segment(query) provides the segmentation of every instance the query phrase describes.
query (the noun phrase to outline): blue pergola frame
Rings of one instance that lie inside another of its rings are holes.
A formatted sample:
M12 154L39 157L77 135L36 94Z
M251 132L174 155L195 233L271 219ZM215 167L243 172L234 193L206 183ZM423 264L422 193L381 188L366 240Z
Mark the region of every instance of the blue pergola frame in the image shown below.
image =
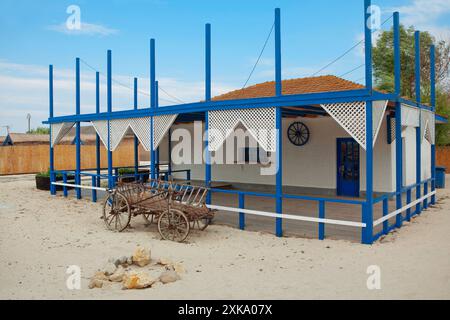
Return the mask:
M151 127L150 176L155 179L159 170L158 152L153 147L153 116L178 114L178 122L200 120L205 121L205 128L208 128L208 111L276 107L277 146L276 155L278 170L276 176L276 194L268 194L240 191L211 190L207 197L207 203L211 204L211 192L233 193L238 195L240 209L245 209L245 196L252 196L274 198L276 205L275 234L281 237L283 233L283 212L282 205L283 199L292 199L317 201L319 210L318 215L319 219L325 219L326 203L344 203L352 205L360 205L362 209L362 226L361 243L370 244L393 229L401 227L404 220L408 220L428 205L428 199L418 204L414 213L408 208L405 218L400 214L396 215L396 223L390 227L388 220L383 222L383 231L374 235L374 205L379 202L383 202L383 215L388 215L388 202L390 197L395 197L397 210L401 209L403 194L406 193L406 204L411 203L411 190L416 189L416 200L422 196L422 186L426 196L430 184L431 191L435 191L435 145L431 146L432 179L421 181L421 129L417 127L417 180L415 186L403 186L402 157L402 122L401 105L405 104L412 107L435 112L435 47L430 47L431 73L431 106L422 104L420 94L420 33L416 32L416 101L407 100L401 97L400 34L400 16L398 12L394 13L394 32L395 92L387 94L373 90L372 43L372 30L368 22L371 18L371 0L364 0L365 49L365 89L333 92L287 95L282 94L281 16L280 9L275 9L275 96L271 97L217 101L211 100L211 24L205 24L205 100L201 102L172 105L162 108L158 108L158 86L156 78L156 48L155 39L150 39L150 108L137 109L138 78L134 78L134 109L124 111L113 111L112 92L112 52L108 49L107 56L107 112L100 112L99 81L99 72L96 73L96 113L80 114L80 59L76 58L76 115L54 117L53 90L53 65L49 66L49 118L44 124L67 122L76 122L76 159L75 182L78 186L81 181L81 175L92 175L93 186L99 187L101 178L107 179L109 188L113 188L118 179L113 173L112 152L108 150L108 175L100 174L100 141L98 135L96 140L97 160L96 174L81 173L80 123L101 120L110 121L116 119L151 117ZM323 104L351 102L366 101L366 200L350 200L288 195L283 194L282 141L282 116L303 115L311 114L318 115L326 115L323 109L315 106ZM396 189L394 193L375 198L373 190L373 154L372 117L373 101L387 100L395 103L396 133ZM210 151L205 154L205 185L210 186L212 179ZM134 147L135 153L134 174L136 178L142 178L138 171L138 141L135 137ZM50 161L51 181L55 182L54 149L50 146ZM320 222L318 231L319 239L325 239L325 223ZM239 228L245 229L245 214L241 212L239 216ZM76 188L77 198L81 198L81 188ZM56 194L55 185L51 186L51 194ZM437 199L434 195L429 202L433 205ZM284 108L288 107L300 107L299 111ZM68 172L63 172L66 183ZM169 172L174 172L169 162ZM64 196L68 192L64 187ZM110 138L108 133L108 146ZM171 149L169 141L169 154Z

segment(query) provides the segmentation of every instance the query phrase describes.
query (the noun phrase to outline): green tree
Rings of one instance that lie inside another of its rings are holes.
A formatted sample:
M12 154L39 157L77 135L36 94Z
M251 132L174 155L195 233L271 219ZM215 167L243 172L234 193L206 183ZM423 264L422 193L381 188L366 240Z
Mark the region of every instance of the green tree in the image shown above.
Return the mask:
M447 116L450 116L450 90L449 79L450 57L450 44L445 41L437 41L429 32L421 32L420 38L421 42L421 94L423 103L430 103L430 47L433 43L436 48L436 91L437 113ZM393 29L381 33L373 50L374 70L375 84L378 89L393 92L395 84L394 71ZM415 27L406 28L401 25L400 30L401 54L401 95L408 98L415 99L416 95L415 92ZM437 144L450 144L450 125L439 125L436 130L437 138Z

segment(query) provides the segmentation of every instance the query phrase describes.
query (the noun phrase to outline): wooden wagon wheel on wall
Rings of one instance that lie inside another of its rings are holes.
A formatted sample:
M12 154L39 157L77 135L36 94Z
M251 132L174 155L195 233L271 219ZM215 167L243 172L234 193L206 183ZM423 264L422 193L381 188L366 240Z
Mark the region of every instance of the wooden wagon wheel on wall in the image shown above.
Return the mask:
M293 122L289 127L287 131L288 137L291 143L297 146L303 146L307 144L309 140L310 136L310 132L309 129L304 123L300 122Z

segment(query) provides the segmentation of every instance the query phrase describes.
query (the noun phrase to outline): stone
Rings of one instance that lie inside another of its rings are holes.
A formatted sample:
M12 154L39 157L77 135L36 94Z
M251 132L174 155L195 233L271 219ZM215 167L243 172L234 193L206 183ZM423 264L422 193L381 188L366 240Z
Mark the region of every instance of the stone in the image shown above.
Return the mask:
M177 263L173 265L174 270L177 274L181 276L182 275L186 273L185 269L184 269L183 265L179 264L181 263Z
M92 278L88 286L90 290L91 289L98 288L102 288L103 286L103 281L98 279Z
M99 272L96 272L92 278L93 279L95 279L103 281L107 281L108 279L108 278L105 273L106 272L101 271L97 271Z
M144 272L134 272L132 273L126 273L124 276L122 284L123 289L142 289L150 287L158 280L152 277L148 274Z
M124 266L119 265L119 266L113 274L109 276L109 280L113 282L122 282L125 274L125 269L122 267Z
M108 276L113 274L116 270L117 268L115 264L110 262L108 262L104 267L102 270L103 270L104 274Z
M177 273L177 272L169 270L164 272L160 275L159 280L164 284L175 282L176 281L181 279Z
M128 258L129 257L123 256L119 259L120 265L122 265L127 264L128 260Z
M137 247L132 257L132 259L133 263L141 267L143 267L149 264L151 259L151 251L148 249L143 248L141 247Z
M173 263L170 259L164 258L160 258L157 263L160 265L164 266L169 265L173 265Z
M132 256L131 256L127 258L127 263L128 265L132 265L133 263Z

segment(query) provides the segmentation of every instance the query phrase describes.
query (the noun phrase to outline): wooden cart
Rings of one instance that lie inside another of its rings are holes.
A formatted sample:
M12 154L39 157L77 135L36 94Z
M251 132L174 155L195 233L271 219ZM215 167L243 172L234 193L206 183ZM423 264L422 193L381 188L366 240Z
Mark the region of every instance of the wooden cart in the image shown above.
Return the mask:
M116 189L108 191L108 195L104 201L103 210L103 219L108 229L120 232L126 229L129 225L132 217L141 215L147 223L157 223L159 233L163 239L181 242L185 240L189 234L191 228L197 228L202 231L206 229L214 215L214 211L208 209L205 203L206 196L209 191L208 188L184 184L184 185L171 182L153 180L148 183L133 183L119 184Z

